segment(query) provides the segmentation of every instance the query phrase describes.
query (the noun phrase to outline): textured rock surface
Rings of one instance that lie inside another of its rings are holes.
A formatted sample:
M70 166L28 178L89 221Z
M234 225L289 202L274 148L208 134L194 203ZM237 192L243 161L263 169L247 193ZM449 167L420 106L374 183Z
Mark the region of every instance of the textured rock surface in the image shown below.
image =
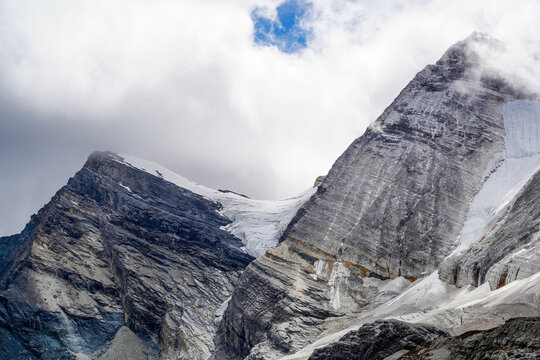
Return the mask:
M126 325L145 340L150 354L159 352L162 359L200 359L208 357L213 347L214 313L229 296L241 272L253 258L239 249L243 245L240 240L220 228L230 222L218 213L218 204L147 173L122 164L112 154L94 152L83 167L32 220L19 236L0 239L0 245L2 261L0 297L0 354L22 354L8 358L19 359L33 358L54 359L95 358L105 353L113 338L125 338L116 333Z
M475 73L476 56L468 51L475 38L451 47L437 64L429 66L419 73L362 137L358 138L335 163L322 185L319 198L304 209L305 213L288 232L288 240L304 241L385 277L403 276L413 278L436 269L438 264L454 247L470 202L484 174L484 170L495 153L503 150L503 133L502 106L517 95L500 80L484 76L478 80Z
M456 337L441 337L420 346L403 355L398 359L405 360L421 359L456 360L507 359L540 359L540 318L517 318L509 320L503 325L493 329L484 331L471 331Z
M415 324L411 324L395 320L379 321L369 324L364 325L360 329L350 332L335 342L323 348L316 350L309 358L309 360L356 360L370 359L374 360L383 359L401 350L409 350L428 341L440 336L449 335L444 331L428 325Z
M316 195L301 209L284 234L281 244L253 263L246 269L224 315L220 331L222 335L221 348L232 356L248 356L252 358L274 358L300 349L306 340L328 329L336 316L367 309L376 297L364 283L367 276L382 279L402 276L411 280L433 272L441 262L458 244L457 237L462 227L470 204L494 155L504 149L502 108L505 103L522 96L501 79L478 71L478 59L473 49L479 43L489 46L499 46L481 36L474 36L451 47L436 64L428 66L420 72L366 132L352 144L336 162L320 186Z
M440 268L441 278L451 283L461 286L468 284L476 286L488 281L492 289L498 288L518 279L526 278L540 271L540 243L539 239L540 223L540 208L537 203L540 198L540 172L537 172L503 213L494 227L479 242L474 244L463 254L454 256L445 261Z
M460 246L438 267L441 278L452 284L459 286L470 284L476 286L488 281L493 289L503 286L515 280L526 278L540 271L540 226L538 201L540 192L540 102L520 100L507 103L503 110L505 133L505 152L496 155L481 187L470 207L466 222L460 234Z

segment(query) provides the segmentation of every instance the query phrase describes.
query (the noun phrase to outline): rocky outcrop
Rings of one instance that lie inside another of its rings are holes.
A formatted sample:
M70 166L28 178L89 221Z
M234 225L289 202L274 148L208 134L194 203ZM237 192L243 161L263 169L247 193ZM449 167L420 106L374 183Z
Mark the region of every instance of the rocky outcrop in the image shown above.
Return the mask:
M360 360L367 359L376 360L383 359L399 351L412 349L439 336L449 335L444 331L429 325L413 324L395 320L386 320L364 325L359 329L348 333L337 341L323 348L317 349L309 358L309 360Z
M403 360L430 359L451 360L509 359L537 359L540 355L540 318L516 318L507 321L505 324L493 329L484 331L471 331L455 337L441 337L417 347L398 359Z
M418 74L366 132L352 144L336 162L319 187L317 193L299 212L285 232L280 245L250 265L243 274L224 315L220 331L222 335L220 347L232 357L274 358L299 350L307 340L331 327L332 319L369 308L376 296L365 280L404 277L412 281L433 272L458 244L458 236L465 220L469 206L484 178L485 171L494 155L504 150L504 130L502 108L505 103L523 95L496 76L479 70L479 59L474 50L477 45L497 47L497 43L480 35L473 36L451 47L435 65L428 66Z
M93 153L83 167L32 220L21 235L0 239L1 258L0 289L0 354L8 354L9 359L76 359L114 358L125 345L143 358L155 356L164 359L202 359L209 356L213 346L215 312L231 294L240 274L253 258L240 249L242 241L220 228L231 222L219 213L219 204L150 174L126 165L119 156L109 153Z

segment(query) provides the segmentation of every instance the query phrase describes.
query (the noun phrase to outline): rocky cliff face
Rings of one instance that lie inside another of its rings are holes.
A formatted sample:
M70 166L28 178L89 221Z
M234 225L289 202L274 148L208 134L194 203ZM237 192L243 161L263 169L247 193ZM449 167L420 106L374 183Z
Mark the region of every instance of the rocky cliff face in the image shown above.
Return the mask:
M140 358L155 357L166 359L199 359L208 357L213 348L215 314L219 307L231 294L241 272L253 258L240 249L243 242L220 228L231 222L220 214L218 204L148 173L125 165L118 156L107 153L93 153L83 167L32 220L19 236L0 239L2 262L0 301L0 353L2 358L19 359L56 359L113 358L114 349L130 344L138 344ZM114 338L114 348L108 349Z
M221 325L222 340L220 348L231 357L276 358L296 351L319 334L328 332L343 315L370 309L377 303L379 288L376 281L394 278L404 278L413 281L433 272L456 247L471 203L482 184L494 156L505 149L503 107L506 103L524 95L494 74L479 70L480 59L475 51L476 46L498 47L499 43L476 34L451 47L437 63L422 70L365 133L353 143L337 161L319 187L317 194L301 210L289 226L278 247L269 251L246 269L235 290Z

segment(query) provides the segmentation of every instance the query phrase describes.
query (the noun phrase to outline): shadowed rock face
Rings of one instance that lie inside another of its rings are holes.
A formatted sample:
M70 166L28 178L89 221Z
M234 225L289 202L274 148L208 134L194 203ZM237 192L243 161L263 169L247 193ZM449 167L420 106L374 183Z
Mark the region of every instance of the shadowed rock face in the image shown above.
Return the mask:
M376 360L383 359L401 350L409 350L428 341L440 336L449 335L444 331L431 326L418 324L411 324L395 320L388 321L379 321L369 324L364 325L359 329L348 333L337 341L323 348L315 350L313 354L309 357L309 360L361 360L365 359Z
M230 221L218 214L219 205L189 191L178 187L159 178L116 161L116 156L108 153L93 153L83 167L31 221L20 235L0 239L0 358L7 354L9 359L74 359L75 355L96 358L105 353L121 326L127 326L145 341L149 354L157 354L164 359L178 358L199 359L209 356L213 348L215 311L231 294L241 272L253 258L239 249L242 245L239 239L220 229ZM141 340L133 341L134 333L130 336L116 336L115 349L122 348L121 339L128 338L140 348ZM111 350L105 358L109 358L116 352Z
M455 337L441 337L417 347L398 359L402 360L433 359L448 360L452 359L459 360L504 359L537 359L540 355L540 318L516 318L507 321L505 324L493 329L484 331L471 331Z
M504 132L502 108L506 102L523 96L500 79L477 71L478 59L472 48L486 38L474 36L450 48L436 64L428 66L418 74L366 132L352 144L336 162L320 186L317 194L301 209L284 234L281 244L250 265L243 274L225 313L220 331L222 335L221 349L232 357L240 355L255 359L276 357L296 351L309 339L325 330L325 319L365 309L372 301L364 283L365 276L383 279L403 276L411 281L434 271L446 256L454 249L470 203L482 181L485 169L493 156L504 148Z

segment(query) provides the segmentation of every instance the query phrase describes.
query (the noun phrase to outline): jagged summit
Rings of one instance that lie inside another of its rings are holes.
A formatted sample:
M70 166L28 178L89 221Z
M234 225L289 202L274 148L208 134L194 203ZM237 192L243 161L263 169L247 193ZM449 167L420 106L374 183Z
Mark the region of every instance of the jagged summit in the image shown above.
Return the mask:
M138 169L176 185L181 188L188 190L218 204L221 208L220 213L232 222L223 228L243 241L247 253L255 257L261 256L269 248L275 247L286 227L298 210L311 196L316 191L315 187L310 188L294 197L276 200L256 200L231 191L217 190L209 188L191 181L158 164L129 155L120 155L108 152L102 153L98 152L89 157L103 160L101 161L110 161L111 159L124 165Z
M253 258L244 252L240 240L221 228L231 221L219 213L219 205L199 195L118 161L114 153L92 153L86 163L34 218L30 227L14 239L8 239L17 249L1 256L10 256L12 260L10 271L1 273L0 306L0 328L2 338L12 340L0 342L0 352L18 360L18 353L25 354L23 359L73 359L77 356L99 357L110 345L119 329L126 326L146 338L147 349L163 348L163 353L179 354L201 359L212 350L214 313L230 294L242 270ZM6 238L1 238L2 250ZM195 286L204 283L204 287Z
M496 39L485 33L475 31L466 38L449 47L439 60L438 60L435 65L462 66L476 66L480 65L482 55L480 52L484 49L488 49L495 52L502 52L506 49L504 43Z

